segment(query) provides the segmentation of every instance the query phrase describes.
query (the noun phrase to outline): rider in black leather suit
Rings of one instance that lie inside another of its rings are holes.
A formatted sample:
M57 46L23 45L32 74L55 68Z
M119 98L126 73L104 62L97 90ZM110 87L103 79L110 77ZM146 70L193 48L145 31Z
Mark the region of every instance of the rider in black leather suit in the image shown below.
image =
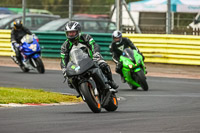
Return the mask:
M67 40L62 44L61 51L61 58L62 58L61 62L61 66L63 73L64 76L66 76L66 70L67 64L69 61L69 53L73 46L74 45L79 45L79 43L86 45L89 54L92 59L97 62L100 68L106 77L108 78L109 82L108 81L109 85L113 88L117 90L118 86L113 80L111 70L109 66L103 59L103 58L100 53L99 48L99 47L95 42L92 37L88 34L81 34L81 27L79 23L74 21L70 21L66 24L65 29ZM68 81L69 87L70 85Z
M21 45L21 40L24 35L29 34L31 35L32 34L30 30L22 25L22 21L19 19L18 19L14 21L14 27L12 29L11 34L11 38L12 48L13 50L16 54L17 63L20 65L22 65L21 58L20 50L19 49L19 45Z

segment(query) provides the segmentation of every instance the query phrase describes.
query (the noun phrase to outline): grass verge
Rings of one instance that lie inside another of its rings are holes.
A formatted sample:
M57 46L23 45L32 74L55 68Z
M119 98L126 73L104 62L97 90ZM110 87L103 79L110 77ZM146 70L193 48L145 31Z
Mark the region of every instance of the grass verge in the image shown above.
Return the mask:
M83 101L79 98L76 98L76 96L67 95L59 94L61 93L49 92L45 91L41 89L40 90L30 89L16 88L0 87L0 104L17 103L21 104L28 103L32 103L36 104L47 103L45 104L52 103L69 102L78 102Z

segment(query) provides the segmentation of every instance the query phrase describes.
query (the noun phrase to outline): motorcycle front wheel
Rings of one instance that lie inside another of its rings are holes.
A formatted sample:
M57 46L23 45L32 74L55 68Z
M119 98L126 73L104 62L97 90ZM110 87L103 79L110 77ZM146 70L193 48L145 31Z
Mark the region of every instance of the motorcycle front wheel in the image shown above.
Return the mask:
M145 75L144 74L143 70L139 71L137 73L138 78L137 76L138 80L138 81L144 91L148 91L149 87L148 89L148 84L147 84Z
M37 71L40 73L44 73L45 71L44 65L41 59L42 58L38 58L34 59L34 60L36 64Z
M94 89L90 83L86 82L82 83L81 83L80 87L80 91L82 96L82 98L88 105L91 110L95 113L100 113L101 111L101 104L99 96L100 95L96 96L94 90Z

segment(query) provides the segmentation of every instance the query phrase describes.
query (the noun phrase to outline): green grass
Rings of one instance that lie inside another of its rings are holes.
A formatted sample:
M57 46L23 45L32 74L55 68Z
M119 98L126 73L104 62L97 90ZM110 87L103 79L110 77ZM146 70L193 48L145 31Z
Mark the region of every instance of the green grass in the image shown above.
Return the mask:
M17 103L21 104L28 103L33 103L37 104L44 103L52 103L69 102L80 102L81 100L80 98L76 98L76 96L66 95L64 95L59 93L51 92L47 92L41 89L40 90L30 89L16 88L0 87L0 104Z

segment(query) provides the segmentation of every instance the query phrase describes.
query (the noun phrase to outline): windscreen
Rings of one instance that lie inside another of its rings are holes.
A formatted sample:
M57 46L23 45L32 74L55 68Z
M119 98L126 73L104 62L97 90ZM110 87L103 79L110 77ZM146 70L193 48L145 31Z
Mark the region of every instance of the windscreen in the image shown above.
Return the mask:
M28 35L28 34L24 36L21 40L22 43L27 42L25 43L29 43L29 44L33 42L33 35Z
M127 57L133 61L136 60L134 58L134 54L132 49L128 48L126 48L125 50L124 48L123 54L126 58Z
M71 61L76 64L77 64L84 59L88 58L88 54L83 51L80 47L73 46L72 50L70 52L70 61Z

